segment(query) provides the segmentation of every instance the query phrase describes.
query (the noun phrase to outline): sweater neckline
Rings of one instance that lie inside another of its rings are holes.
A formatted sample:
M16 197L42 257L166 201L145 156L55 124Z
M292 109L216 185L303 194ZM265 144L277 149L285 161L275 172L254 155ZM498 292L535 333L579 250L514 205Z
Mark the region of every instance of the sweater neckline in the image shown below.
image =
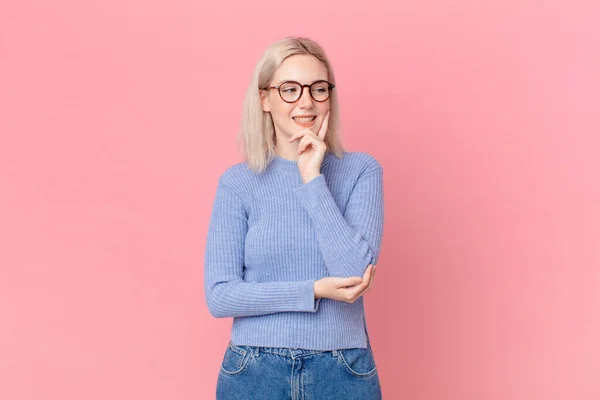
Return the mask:
M287 174L295 175L299 175L299 169L298 171L297 161L293 160L288 160L283 158L276 154L274 154L274 157L270 163L273 170ZM321 168L330 163L335 156L332 152L327 151L322 161Z

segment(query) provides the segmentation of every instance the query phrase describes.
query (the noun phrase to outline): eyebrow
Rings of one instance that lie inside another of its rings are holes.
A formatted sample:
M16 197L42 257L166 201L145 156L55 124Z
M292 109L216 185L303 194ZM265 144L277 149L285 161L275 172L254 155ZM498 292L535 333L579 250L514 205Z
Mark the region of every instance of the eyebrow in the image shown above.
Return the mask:
M276 83L275 85L278 86L285 82L298 82L290 79L285 79ZM327 79L318 79L310 83L311 84L315 82L322 81L327 81ZM299 81L298 83L300 83Z

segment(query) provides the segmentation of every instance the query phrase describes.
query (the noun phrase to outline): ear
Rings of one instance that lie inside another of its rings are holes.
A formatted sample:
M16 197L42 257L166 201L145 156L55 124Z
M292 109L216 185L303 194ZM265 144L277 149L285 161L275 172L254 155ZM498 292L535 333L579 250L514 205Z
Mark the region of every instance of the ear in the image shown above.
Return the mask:
M263 111L268 112L270 112L270 108L268 104L268 91L264 90L259 90L259 94L261 99L261 104Z

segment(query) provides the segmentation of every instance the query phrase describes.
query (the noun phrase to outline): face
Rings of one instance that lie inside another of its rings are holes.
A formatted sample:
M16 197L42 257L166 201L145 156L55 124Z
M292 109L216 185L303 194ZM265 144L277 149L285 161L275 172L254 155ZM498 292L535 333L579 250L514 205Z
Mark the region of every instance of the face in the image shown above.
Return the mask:
M302 93L302 97L294 103L287 103L281 98L277 89L271 89L267 91L261 91L262 105L264 111L271 113L275 128L278 137L290 137L294 134L306 128L317 134L330 107L330 98L323 102L314 101L309 92L309 88L305 87ZM294 55L285 59L275 74L269 86L278 86L281 82L290 80L303 84L311 84L316 81L329 79L325 66L316 58L310 55ZM293 118L298 116L316 116L313 121L306 123L301 123Z

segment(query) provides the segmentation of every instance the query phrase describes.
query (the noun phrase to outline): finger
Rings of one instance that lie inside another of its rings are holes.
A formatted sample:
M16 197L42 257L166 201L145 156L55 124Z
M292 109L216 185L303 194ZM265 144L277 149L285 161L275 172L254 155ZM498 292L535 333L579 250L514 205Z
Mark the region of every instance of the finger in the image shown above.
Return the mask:
M362 280L362 283L358 284L351 288L347 288L352 290L356 293L362 292L365 288L369 285L371 277L370 271L373 265L369 265L365 274Z
M363 279L357 276L352 276L354 277L342 278L340 279L339 283L339 287L353 287L353 286L361 284L363 281Z
M373 281L371 278L371 280L368 284L361 292L357 294L357 297L359 297L365 294L370 291L372 286Z
M374 280L376 272L376 264L375 266L374 264L372 273L370 279L370 280L367 287L361 294L361 295L371 290Z
M328 126L330 111L328 111L324 119L318 134L319 139L324 140L328 127Z
M363 296L368 292L370 291L370 286L367 286L366 288L359 293L358 294L356 297L359 298L357 297Z
M371 263L367 268L366 272L365 273L363 281L365 284L364 286L366 287L362 290L365 290L369 287L372 281L373 275L373 271L374 267Z
M363 280L363 284L357 285L351 288L348 288L348 290L347 294L349 298L355 300L361 296L369 290L370 285L371 284Z
M376 266L373 267L373 271L372 273L366 290L364 291L368 291L372 289L371 288L373 284L375 276L376 270Z
M304 136L308 133L313 133L308 129L303 129L302 131L298 132L288 139L288 143L289 141L290 143L298 139L298 138L302 138Z
M367 279L366 280L367 286L370 285L371 282L373 277L373 268L371 265L371 269Z
M306 134L302 139L299 146L299 154L302 152L310 145L316 150L318 150L323 144L323 142L311 133L310 134Z
M310 135L306 134L301 140L298 147L298 152L299 154L303 152L310 143Z
M369 264L363 276L363 280L371 279L370 278L370 277L372 273L373 265L371 264Z

